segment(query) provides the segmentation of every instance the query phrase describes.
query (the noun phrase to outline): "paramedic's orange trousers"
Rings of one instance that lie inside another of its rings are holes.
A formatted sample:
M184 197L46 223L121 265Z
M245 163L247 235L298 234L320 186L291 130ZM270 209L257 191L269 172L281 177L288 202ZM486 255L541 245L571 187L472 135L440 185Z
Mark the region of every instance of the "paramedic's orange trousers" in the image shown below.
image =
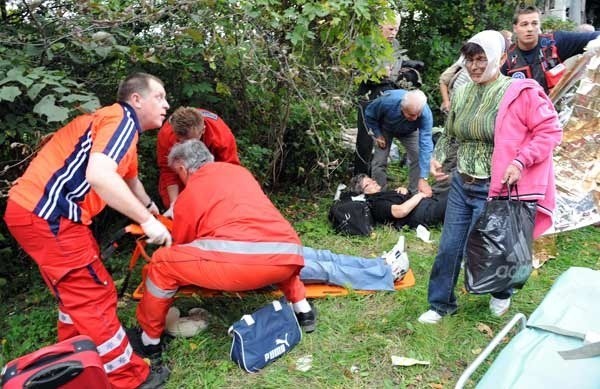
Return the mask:
M301 266L295 265L268 265L246 264L212 261L203 259L201 250L178 246L173 246L169 248L162 248L154 252L147 272L143 297L137 308L137 318L143 330L152 338L159 338L164 329L166 315L176 293L179 287L187 285L193 285L216 290L231 292L254 290L273 284L277 285L284 294L287 300L293 303L305 299L305 287L299 277Z
M11 233L21 246L35 261L45 282L58 301L59 308L58 327L58 340L61 341L80 334L90 336L95 343L113 388L129 389L138 387L149 376L149 367L132 349L117 316L117 294L113 281L99 258L98 246L88 227L64 218L60 220L57 233L53 233L49 223L9 200L5 216L5 220ZM75 259L80 264L66 268L59 265L68 262L72 264Z

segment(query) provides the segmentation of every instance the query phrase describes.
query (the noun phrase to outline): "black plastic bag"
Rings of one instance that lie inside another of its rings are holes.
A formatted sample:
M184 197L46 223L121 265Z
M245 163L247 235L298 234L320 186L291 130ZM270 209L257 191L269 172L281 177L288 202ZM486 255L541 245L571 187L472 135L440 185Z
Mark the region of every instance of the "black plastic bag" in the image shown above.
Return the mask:
M471 293L479 294L501 292L511 288L520 288L524 285L532 271L532 252L533 232L536 209L536 202L520 201L509 195L508 197L497 197L487 202L483 211L468 238L466 246L465 277L465 287Z

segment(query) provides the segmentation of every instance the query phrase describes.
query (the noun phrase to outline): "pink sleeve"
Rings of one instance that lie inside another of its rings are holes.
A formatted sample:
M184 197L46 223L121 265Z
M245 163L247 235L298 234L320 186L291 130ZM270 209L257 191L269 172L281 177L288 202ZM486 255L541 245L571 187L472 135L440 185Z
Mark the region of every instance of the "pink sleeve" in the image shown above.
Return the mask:
M519 115L526 126L531 135L530 141L526 143L523 147L519 149L515 158L518 161L526 168L543 160L552 156L552 150L561 142L562 136L562 130L559 123L557 114L552 103L545 93L540 89L527 88L520 93L517 104L524 109L519 110Z

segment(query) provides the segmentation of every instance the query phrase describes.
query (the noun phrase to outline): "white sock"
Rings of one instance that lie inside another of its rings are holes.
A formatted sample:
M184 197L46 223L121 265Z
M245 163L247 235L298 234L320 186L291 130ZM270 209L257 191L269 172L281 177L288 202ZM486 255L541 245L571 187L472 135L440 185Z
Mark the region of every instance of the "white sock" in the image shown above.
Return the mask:
M160 338L152 338L147 335L145 331L143 331L141 337L142 342L144 346L154 345L158 345L160 342Z
M302 299L302 300L292 304L295 313L306 313L311 311L312 310L310 305L306 299Z

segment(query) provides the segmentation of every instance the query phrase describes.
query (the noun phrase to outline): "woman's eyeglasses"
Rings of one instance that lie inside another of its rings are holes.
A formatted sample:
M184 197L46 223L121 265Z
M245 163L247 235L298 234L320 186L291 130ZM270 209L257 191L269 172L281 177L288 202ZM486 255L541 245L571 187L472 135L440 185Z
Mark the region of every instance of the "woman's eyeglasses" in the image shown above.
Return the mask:
M478 65L476 66L487 66L488 60L486 59L466 59L464 63L468 66Z

